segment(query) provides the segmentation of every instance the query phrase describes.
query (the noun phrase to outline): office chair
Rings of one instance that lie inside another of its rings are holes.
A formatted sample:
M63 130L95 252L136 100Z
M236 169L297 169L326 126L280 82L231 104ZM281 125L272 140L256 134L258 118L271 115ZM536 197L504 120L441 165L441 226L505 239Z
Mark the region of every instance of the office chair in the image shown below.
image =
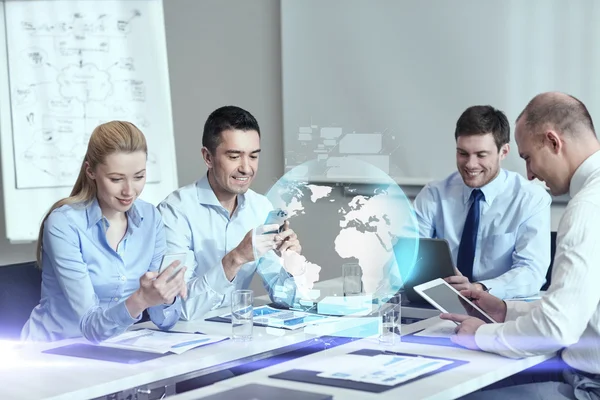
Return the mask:
M0 339L19 339L21 330L30 315L33 308L39 304L41 293L41 271L37 266L35 261L16 264L0 266Z

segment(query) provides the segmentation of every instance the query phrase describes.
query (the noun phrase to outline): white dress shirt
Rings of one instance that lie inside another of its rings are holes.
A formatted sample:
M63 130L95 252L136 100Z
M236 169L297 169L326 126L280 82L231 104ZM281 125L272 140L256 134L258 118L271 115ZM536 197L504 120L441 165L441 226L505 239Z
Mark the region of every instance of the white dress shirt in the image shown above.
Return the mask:
M231 293L235 290L249 287L255 271L259 273L273 302L286 306L292 306L296 295L296 285L293 277L285 271L279 258L271 251L258 261L244 264L232 281L227 280L221 259L240 243L248 231L264 224L268 214L273 207L267 198L251 190L239 195L237 207L232 216L220 203L205 176L195 183L183 187L170 194L158 207L164 221L167 246L167 254L176 253L188 253L186 279L188 286L188 298L183 302L182 319L189 320L200 318L210 310L230 305Z
M501 169L497 177L487 184L480 188L485 197L481 202L480 217L473 268L473 281L482 283L490 289L490 293L500 298L526 297L537 294L544 283L547 270L550 263L550 231L551 217L550 212L551 198L543 188L529 182L519 174ZM420 237L442 238L448 241L455 264L460 271L462 266L457 265L458 251L467 215L472 204L471 193L473 189L465 185L459 173L455 172L446 179L426 185L415 199L414 205L419 225Z
M600 152L596 152L582 163L575 173L570 184L571 199L560 222L557 234L557 247L553 267L551 285L540 301L531 303L509 302L505 323L482 325L475 335L477 345L483 350L515 358L555 352L563 348L562 357L567 364L576 369L591 373L600 373L600 259Z

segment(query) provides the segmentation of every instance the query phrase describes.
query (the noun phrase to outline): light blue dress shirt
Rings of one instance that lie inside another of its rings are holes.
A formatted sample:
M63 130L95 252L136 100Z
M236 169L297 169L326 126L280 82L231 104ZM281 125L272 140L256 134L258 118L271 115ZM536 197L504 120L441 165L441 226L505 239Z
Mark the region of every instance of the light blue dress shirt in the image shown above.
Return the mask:
M480 282L490 289L490 293L500 298L522 297L536 295L545 281L545 277L550 261L550 215L551 197L543 188L528 181L519 174L501 169L495 179L481 188L486 200L481 202L481 213L478 231L473 272L474 281ZM459 173L455 172L444 180L426 185L416 198L414 202L421 237L443 238L449 243L455 265L457 260L459 246L467 214L471 205L470 195L473 189L465 185Z
M23 340L50 341L83 336L91 342L99 342L121 333L142 317L133 318L126 307L125 300L139 288L139 279L145 272L158 270L166 248L163 222L160 215L153 205L138 199L127 213L128 225L125 235L118 247L118 251L114 251L107 242L105 231L109 225L95 199L89 206L65 205L53 211L44 224L42 264L42 290L40 304L34 308L20 335ZM178 320L181 313L181 303L179 296L171 306L162 305L149 308L148 312L152 321L161 329L170 329Z
M188 253L186 279L188 283L188 298L183 303L182 319L189 320L202 318L205 313L213 309L230 305L232 291L239 289L248 289L255 271L259 273L273 302L286 306L293 305L296 289L294 278L284 270L274 252L270 251L258 261L244 264L233 280L229 281L226 276L222 264L222 258L237 246L250 230L264 224L268 214L273 208L268 199L251 190L238 196L238 205L231 218L228 210L221 205L205 176L195 183L183 187L170 194L158 207L163 217L167 241L167 253Z

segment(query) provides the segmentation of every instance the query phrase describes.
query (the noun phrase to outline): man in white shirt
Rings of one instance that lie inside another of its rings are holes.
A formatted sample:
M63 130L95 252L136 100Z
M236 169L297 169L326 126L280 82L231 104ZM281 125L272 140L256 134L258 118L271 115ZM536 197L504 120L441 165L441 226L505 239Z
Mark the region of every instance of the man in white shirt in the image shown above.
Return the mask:
M262 226L273 207L267 198L249 189L257 171L260 148L260 130L256 119L247 111L235 106L224 106L212 112L204 125L202 155L208 170L207 174L196 182L178 189L157 206L163 217L167 242L167 253L188 253L186 279L188 286L188 297L183 304L182 319L189 320L203 317L206 312L230 304L232 292L237 289L248 289L255 271L259 273L272 300L284 306L291 306L296 298L296 279L302 278L302 271L291 271L295 277L282 268L282 260L269 250L277 249L283 256L288 250L300 253L301 247L296 235L286 222L284 231L276 234L261 234L271 230L274 226Z
M600 144L597 140L592 120L584 104L573 97L562 93L543 93L532 99L518 118L516 126L516 139L521 157L526 161L528 178L544 180L554 195L570 193L571 198L560 222L557 234L557 245L550 287L541 300L534 302L505 302L485 292L467 290L460 293L474 299L475 303L500 324L487 324L474 317L443 313L442 318L460 322L452 341L467 348L482 350L516 358L559 352L564 365L560 381L532 383L473 393L468 398L503 399L512 398L573 399L600 399L600 291L597 286L600 281L600 254L599 250L600 228Z

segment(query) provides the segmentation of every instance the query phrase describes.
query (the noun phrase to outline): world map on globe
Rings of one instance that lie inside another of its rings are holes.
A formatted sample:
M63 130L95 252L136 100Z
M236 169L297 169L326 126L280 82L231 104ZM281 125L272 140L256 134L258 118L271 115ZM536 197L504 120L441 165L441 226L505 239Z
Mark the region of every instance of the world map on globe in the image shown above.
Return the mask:
M409 202L400 187L382 172L373 167L374 173L381 173L377 177L378 184L373 186L370 195L353 193L352 189L345 189L342 197L333 191L341 188L331 185L314 183L306 174L307 168L303 169L301 175L297 172L288 173L273 186L267 195L273 206L287 211L290 224L299 235L309 267L324 269L336 268L341 276L341 264L345 262L354 262L360 265L362 272L362 284L364 293L393 293L401 287L402 275L406 275L410 271L402 271L397 265L394 250L394 244L398 237L414 237L414 254L419 241L416 218ZM306 249L304 237L312 232L318 232L320 239L313 249ZM339 259L339 265L331 265L331 260Z

